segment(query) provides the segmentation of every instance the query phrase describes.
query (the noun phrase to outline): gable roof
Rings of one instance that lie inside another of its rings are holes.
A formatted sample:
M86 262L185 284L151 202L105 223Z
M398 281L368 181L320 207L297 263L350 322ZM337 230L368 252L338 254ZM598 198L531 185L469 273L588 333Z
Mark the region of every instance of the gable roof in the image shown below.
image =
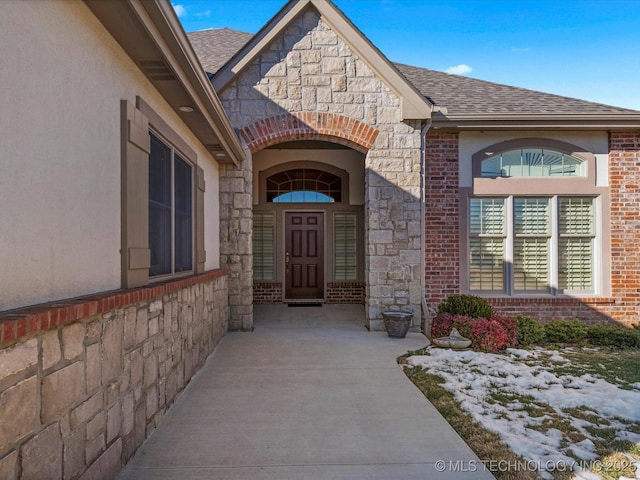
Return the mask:
M255 60L294 21L302 14L310 9L315 10L330 27L351 49L360 60L366 63L371 70L400 98L402 119L427 119L431 117L432 105L395 67L348 19L330 0L290 0L272 19L219 69L212 80L215 89L220 91Z
M606 128L621 127L638 128L640 124L640 111L593 102L455 75L418 67L395 63L394 67L434 106L433 122L435 127L446 128L495 128L506 127L531 128L549 127L558 128ZM215 74L255 37L251 34L225 28L188 33L196 52L206 71Z

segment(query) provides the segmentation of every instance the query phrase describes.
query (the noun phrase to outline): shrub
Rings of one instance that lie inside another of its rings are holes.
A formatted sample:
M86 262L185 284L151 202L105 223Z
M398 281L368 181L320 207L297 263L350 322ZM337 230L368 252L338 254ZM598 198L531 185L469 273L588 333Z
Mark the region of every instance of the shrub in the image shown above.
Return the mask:
M587 329L587 338L592 345L613 346L623 348L640 348L640 329L636 328L626 328L618 325L606 324L591 325Z
M493 319L479 318L475 318L471 327L471 333L472 347L483 351L494 352L505 348L507 344L508 336L502 325L497 321Z
M581 320L576 319L574 320L558 320L552 321L544 325L546 340L552 343L579 343L585 340L587 332L587 327Z
M431 325L431 337L442 337L449 336L450 333L455 324L461 325L465 323L467 319L472 321L471 317L467 317L460 315L456 315L449 313L438 313L433 319ZM456 327L463 336L468 336L461 332L459 327Z
M431 333L432 337L441 337L448 336L453 328L456 328L462 336L471 339L473 349L491 352L495 352L510 346L515 346L517 334L517 324L515 320L505 317L495 316L490 319L484 318L473 318L469 316L459 315L455 315L448 313L440 313L434 317L431 327Z
M517 334L518 343L523 346L528 346L532 344L542 343L545 339L545 328L533 318L525 316L517 316L516 319L518 327Z
M455 294L450 296L438 306L437 313L448 313L456 315L463 315L475 318L491 318L494 313L493 308L483 299L477 296L465 294Z

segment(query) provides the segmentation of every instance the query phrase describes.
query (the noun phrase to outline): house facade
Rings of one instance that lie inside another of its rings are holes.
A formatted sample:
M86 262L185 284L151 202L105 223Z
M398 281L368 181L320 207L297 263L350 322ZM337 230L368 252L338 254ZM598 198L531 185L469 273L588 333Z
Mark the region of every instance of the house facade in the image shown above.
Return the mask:
M253 288L253 303L309 302L364 303L369 328L380 329L382 310L397 309L414 312L415 327L432 315L440 302L452 293L470 293L484 296L499 312L529 315L537 319L578 318L591 322L612 320L628 324L638 322L637 181L640 112L480 81L393 63L384 57L330 1L290 1L255 36L225 29L194 32L189 37L248 153L240 167L231 166L220 177L228 195L221 200L229 218L222 221L223 229L229 228L228 256L245 292ZM233 301L231 323L238 328L250 328L249 298L242 298L235 317ZM241 220L253 217L251 240L248 225L243 231Z
M527 314L545 321L557 317L636 324L640 289L639 208L640 112L484 82L392 63L328 0L292 0L255 35L224 29L185 34L169 1L0 2L0 226L0 426L0 478L112 478L159 423L172 403L228 330L252 330L254 303L362 303L368 328L381 329L381 313L394 308L414 313L414 329L425 325L440 301L455 292L483 295L501 312Z

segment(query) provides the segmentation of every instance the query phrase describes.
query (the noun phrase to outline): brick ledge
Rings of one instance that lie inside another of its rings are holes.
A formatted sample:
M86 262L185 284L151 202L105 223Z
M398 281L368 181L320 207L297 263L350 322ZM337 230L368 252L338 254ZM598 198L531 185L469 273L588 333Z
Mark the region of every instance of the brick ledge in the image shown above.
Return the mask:
M146 286L132 289L122 289L57 301L0 312L0 346L5 347L32 333L70 323L76 320L100 314L112 310L126 307L138 302L160 297L182 289L228 275L228 271L224 269L218 269L183 278L161 282Z

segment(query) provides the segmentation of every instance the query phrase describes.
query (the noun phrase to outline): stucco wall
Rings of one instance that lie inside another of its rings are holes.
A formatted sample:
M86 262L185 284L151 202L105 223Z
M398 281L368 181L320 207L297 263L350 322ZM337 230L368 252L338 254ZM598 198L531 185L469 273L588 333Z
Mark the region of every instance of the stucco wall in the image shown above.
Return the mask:
M2 267L0 278L0 311L36 303L120 288L120 99L134 103L137 94L154 108L165 120L196 151L206 176L205 213L209 221L206 233L207 269L219 267L218 210L218 166L85 5L79 2L3 2L0 18L0 130L2 134L0 145L0 260Z

